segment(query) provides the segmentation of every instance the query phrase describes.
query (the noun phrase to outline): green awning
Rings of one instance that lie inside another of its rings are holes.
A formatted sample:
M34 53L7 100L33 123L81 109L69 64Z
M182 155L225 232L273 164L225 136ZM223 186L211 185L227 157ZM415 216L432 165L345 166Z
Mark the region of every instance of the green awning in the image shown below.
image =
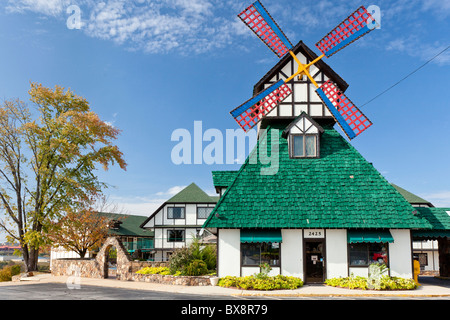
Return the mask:
M428 239L432 239L443 238L445 237L450 238L450 230L414 230L413 229L412 234L413 239L419 238Z
M388 230L348 230L347 233L348 243L387 243L385 242L393 243L394 240L391 234Z
M263 242L272 243L278 243L282 242L281 230L260 230L262 229L254 230L250 230L242 229L240 233L240 239L241 243L259 243Z

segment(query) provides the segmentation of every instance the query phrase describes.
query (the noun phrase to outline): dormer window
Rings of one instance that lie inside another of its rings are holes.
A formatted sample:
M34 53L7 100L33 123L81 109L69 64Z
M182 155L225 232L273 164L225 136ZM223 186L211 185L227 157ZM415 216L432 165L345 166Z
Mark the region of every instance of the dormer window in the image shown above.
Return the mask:
M319 152L320 148L319 144L320 140L320 135L323 131L322 127L313 120L304 111L300 116L295 119L291 124L287 126L282 135L283 137L288 139L289 149L289 154L290 158L318 158L320 153Z
M290 144L292 149L290 153L291 158L315 157L319 156L317 151L319 146L317 144L318 140L318 134L291 134L290 137Z

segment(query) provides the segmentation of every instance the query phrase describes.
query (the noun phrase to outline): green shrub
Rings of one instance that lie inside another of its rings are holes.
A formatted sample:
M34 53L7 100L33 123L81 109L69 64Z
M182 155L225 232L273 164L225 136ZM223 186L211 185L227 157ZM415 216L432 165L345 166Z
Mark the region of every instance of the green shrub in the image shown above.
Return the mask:
M171 273L174 273L178 271L183 271L187 265L191 264L190 263L193 259L191 255L192 255L190 248L178 248L180 249L176 249L174 253L170 256L169 263L169 268Z
M362 277L356 277L334 278L329 279L325 280L325 284L330 286L337 287L347 288L352 289L361 289L366 290L370 287L374 290L412 290L417 288L417 285L413 279L408 279L396 277L392 277L385 275L380 278L377 282L375 287L372 283L368 283L369 279Z
M265 263L260 265L260 273L258 273L254 275L256 279L266 280L269 276L268 275L272 269L269 264Z
M196 259L189 263L185 268L183 273L189 276L197 276L207 274L208 272L207 264L202 260L200 260Z
M202 249L202 253L201 260L202 260L206 263L208 271L209 270L216 270L217 260L217 249L216 245L207 245Z
M263 290L296 289L303 286L303 281L299 278L280 275L274 276L268 276L264 279L256 277L255 274L251 276L241 277L237 277L229 276L219 279L218 285L222 287L235 287L241 289L247 290L251 289L256 290Z
M20 274L21 270L21 266L19 265L13 265L9 268L11 268L11 275L14 276Z
M203 245L200 243L198 238L194 238L193 241L189 247L182 248L176 249L169 259L169 269L172 274L179 272L184 275L203 275L210 274L212 270L215 270L217 261L216 260L217 254L215 246L207 245ZM203 268L203 263L201 268L198 267L199 262L196 262L195 265L191 265L195 260L204 262L206 268Z

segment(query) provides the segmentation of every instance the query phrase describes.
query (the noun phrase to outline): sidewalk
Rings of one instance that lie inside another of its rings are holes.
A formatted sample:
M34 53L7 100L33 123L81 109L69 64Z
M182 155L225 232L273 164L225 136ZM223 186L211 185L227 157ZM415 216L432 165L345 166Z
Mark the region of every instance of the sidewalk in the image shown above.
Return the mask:
M266 296L281 297L285 296L294 297L334 297L372 297L380 296L405 297L448 297L450 300L450 287L446 287L429 284L421 285L417 290L389 291L353 290L341 288L336 288L323 285L306 285L298 289L292 290L255 291L225 288L214 286L191 286L169 285L151 283L128 281L123 281L112 279L103 279L81 278L80 283L81 289L83 285L90 286L99 286L129 289L158 291L189 294L232 296ZM24 285L32 283L60 283L67 284L68 276L53 276L50 274L40 274L35 276L27 278L19 282L6 282L0 283L0 285Z

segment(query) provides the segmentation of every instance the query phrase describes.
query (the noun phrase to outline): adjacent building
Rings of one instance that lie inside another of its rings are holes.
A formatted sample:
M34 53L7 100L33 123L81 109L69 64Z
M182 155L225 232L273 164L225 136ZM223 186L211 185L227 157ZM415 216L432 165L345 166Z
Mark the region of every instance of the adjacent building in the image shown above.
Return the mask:
M151 260L156 261L167 261L175 249L188 246L195 237L206 236L202 231L202 226L210 214L217 202L219 197L211 196L207 194L194 183L192 183L181 191L165 202L139 226L145 230L149 230L154 233L154 248L151 252Z

